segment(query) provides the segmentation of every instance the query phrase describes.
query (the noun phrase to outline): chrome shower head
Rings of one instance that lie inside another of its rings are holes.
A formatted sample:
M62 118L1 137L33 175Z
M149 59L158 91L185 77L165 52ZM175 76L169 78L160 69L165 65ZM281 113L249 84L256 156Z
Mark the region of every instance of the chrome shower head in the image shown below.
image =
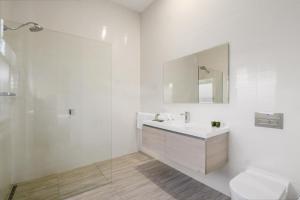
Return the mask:
M210 72L207 68L206 66L199 66L200 69L207 72L207 73L211 73Z
M7 26L8 25L4 25L4 29L3 30L5 31L10 30L15 31L13 30L17 30L25 26L31 25L33 25L29 27L29 30L32 32L38 32L43 30L43 27L38 24L34 22L28 22L26 23L25 23L17 27L12 28Z
M29 27L29 30L32 32L38 32L43 30L44 28L41 26L37 24L33 25L35 26Z

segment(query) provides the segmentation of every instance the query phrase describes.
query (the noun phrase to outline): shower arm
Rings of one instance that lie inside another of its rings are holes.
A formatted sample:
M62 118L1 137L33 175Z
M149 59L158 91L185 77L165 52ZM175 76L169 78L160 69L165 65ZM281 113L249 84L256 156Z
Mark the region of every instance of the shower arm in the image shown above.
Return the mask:
M33 24L31 25L39 25L37 23L33 22L28 22L23 24L22 24L17 27L13 28L7 27L9 26L4 25L4 30L3 28L4 31L9 30L17 30L25 26Z

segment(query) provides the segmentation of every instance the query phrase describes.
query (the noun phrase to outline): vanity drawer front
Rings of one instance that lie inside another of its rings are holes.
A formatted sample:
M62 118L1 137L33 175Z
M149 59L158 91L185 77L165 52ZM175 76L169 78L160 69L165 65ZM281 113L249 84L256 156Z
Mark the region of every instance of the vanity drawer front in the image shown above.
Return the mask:
M144 148L149 151L158 155L161 156L164 154L164 148L165 136L165 132L162 130L144 126L142 132L142 148Z
M195 171L205 173L205 151L206 153L205 145L205 141L200 139L195 138L182 135L174 133L166 133L166 141L165 154L166 158Z

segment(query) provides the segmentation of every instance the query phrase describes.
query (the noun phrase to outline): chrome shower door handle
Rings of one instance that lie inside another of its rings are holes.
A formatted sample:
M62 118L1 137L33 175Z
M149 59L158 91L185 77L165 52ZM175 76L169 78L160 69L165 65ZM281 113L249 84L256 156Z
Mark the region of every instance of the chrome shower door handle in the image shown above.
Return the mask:
M75 109L73 109L69 108L68 111L69 116L71 116L75 115Z

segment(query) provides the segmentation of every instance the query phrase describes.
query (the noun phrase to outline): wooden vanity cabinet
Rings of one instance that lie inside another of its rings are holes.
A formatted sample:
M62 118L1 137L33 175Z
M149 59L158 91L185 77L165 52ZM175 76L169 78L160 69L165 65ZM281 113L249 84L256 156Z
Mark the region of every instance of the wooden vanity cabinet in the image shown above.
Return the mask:
M147 126L143 126L142 137L142 143L141 150L145 153L150 155L159 160L163 161L171 161L197 172L207 174L225 165L228 159L228 133L223 134L206 139L199 138L156 128Z
M160 157L164 155L164 151L165 137L166 132L160 129L152 128L147 126L143 126L142 133L142 149L146 150L144 151L149 151L148 153L152 156L158 159Z

